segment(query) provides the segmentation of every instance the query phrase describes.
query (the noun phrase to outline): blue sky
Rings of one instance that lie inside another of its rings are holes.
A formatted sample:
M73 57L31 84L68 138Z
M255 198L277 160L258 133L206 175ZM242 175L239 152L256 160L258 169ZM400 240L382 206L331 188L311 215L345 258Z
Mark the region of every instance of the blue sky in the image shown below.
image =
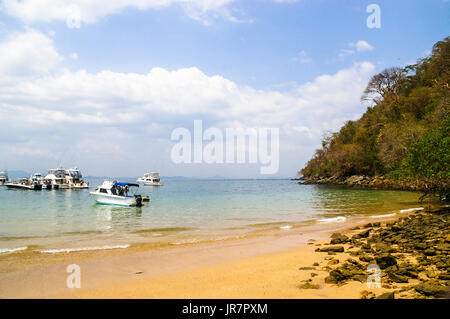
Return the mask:
M448 36L450 27L449 2L444 0L422 1L369 1L281 0L235 1L227 0L187 1L169 0L119 1L115 4L100 0L88 6L81 1L48 0L38 2L5 0L1 2L0 27L0 121L9 123L0 130L0 147L5 150L0 163L8 169L45 170L58 164L79 166L89 175L135 176L150 170L159 170L162 175L259 177L259 165L174 164L170 162L170 133L176 127L192 128L194 119L203 119L206 125L222 128L231 127L280 127L280 170L276 176L292 176L303 166L319 145L324 132L336 130L347 120L358 118L366 108L359 103L359 97L370 76L386 67L407 65L426 55L436 41ZM378 4L381 10L381 29L368 29L366 7L372 3ZM69 28L66 22L67 7L76 4L80 10L81 24L79 28Z

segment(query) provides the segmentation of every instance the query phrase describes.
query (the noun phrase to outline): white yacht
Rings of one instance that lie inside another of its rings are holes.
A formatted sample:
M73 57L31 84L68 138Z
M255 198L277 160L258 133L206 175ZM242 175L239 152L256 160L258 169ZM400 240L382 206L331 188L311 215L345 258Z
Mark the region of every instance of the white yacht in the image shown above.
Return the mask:
M130 195L129 192L130 187L139 187L139 184L129 183L123 183L115 181L104 181L102 185L98 186L95 191L90 193L98 203L103 204L115 205L124 206L142 206L142 199L141 195L136 195L134 191L134 193Z
M58 169L50 169L44 179L44 184L46 184L48 189L52 188L55 189L67 189L69 188L69 184L67 180L66 179L66 170L65 170L61 168L56 168Z
M74 189L85 189L89 188L89 184L82 179L82 175L80 171L77 167L73 168L70 168L65 171L66 177L66 181L68 182L69 188Z
M46 188L46 185L44 184L44 180L41 174L42 173L33 173L35 174L31 175L29 180L31 184L38 185L40 186L34 186L41 189Z
M162 181L161 183L159 173L155 172L150 172L152 173L146 173L141 177L137 179L137 182L141 183L145 186L163 186Z
M4 185L9 182L9 179L7 170L3 170L1 171L0 172L0 185Z

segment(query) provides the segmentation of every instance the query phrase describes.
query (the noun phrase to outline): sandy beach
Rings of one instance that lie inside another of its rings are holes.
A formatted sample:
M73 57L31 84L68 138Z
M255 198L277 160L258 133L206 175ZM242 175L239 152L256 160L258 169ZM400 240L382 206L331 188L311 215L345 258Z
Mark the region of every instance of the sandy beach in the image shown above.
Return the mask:
M12 256L3 256L0 262L0 298L7 298L360 298L362 290L367 290L367 284L354 281L343 285L324 284L324 280L328 275L326 268L333 256L326 253L318 253L314 250L328 242L329 236L335 232L351 235L355 232L354 227L375 220L368 218L352 222L320 224L252 238L157 249L144 249L138 246L125 249L65 253L24 257L20 263ZM81 275L81 288L67 288L66 280L69 274L66 267L71 264L80 265ZM302 289L298 287L310 280L319 289ZM390 289L373 289L373 294L380 295ZM337 257L341 262L350 257L346 252ZM377 222L396 219L392 216L383 219L377 218Z

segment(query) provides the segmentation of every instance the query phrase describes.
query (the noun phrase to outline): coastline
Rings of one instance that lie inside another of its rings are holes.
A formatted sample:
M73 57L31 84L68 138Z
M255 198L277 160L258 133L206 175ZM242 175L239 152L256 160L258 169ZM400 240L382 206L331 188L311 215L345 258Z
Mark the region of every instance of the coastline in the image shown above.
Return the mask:
M341 263L352 256L346 252L350 245L346 243L346 251L335 258L332 253L317 253L315 250L329 242L328 238L332 233L341 232L350 236L359 230L360 226L371 222L384 223L398 220L416 213L411 211L398 215L389 215L375 219L368 217L353 222L323 224L289 230L278 235L272 234L251 238L156 249L145 249L141 247L132 247L121 250L77 252L58 254L38 263L32 263L14 266L6 260L0 261L0 298L7 298L361 298L361 291L367 290L366 283L352 281L342 285L325 284L332 259L339 259ZM80 265L82 276L82 289L68 289L66 285L67 272L66 267L73 263ZM388 288L378 288L373 290L376 296L392 290ZM312 266L317 262L321 267ZM306 284L305 288L298 288Z
M384 175L376 176L354 175L347 177L336 177L338 176L324 177L319 176L311 177L301 177L290 180L298 181L298 184L303 185L337 185L360 188L384 190L401 190L406 191L429 192L433 184L432 181L418 178L398 179L392 179Z

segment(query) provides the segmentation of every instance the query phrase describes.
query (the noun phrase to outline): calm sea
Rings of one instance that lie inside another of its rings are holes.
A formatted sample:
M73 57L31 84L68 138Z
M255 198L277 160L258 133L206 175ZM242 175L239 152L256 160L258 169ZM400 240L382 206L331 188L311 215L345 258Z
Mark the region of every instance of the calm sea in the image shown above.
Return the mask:
M286 232L306 224L317 223L343 222L367 215L373 216L397 213L404 209L419 207L418 198L420 194L412 192L351 189L340 187L309 185L299 185L295 181L285 180L165 180L163 187L140 187L138 193L150 196L151 200L142 207L121 207L97 204L89 193L103 180L89 179L91 190L52 190L34 191L12 190L0 186L0 253L7 253L15 249L32 249L51 252L90 247L125 247L130 244L141 243L160 245L173 245L210 240L218 240L272 231ZM123 179L120 181L135 181Z

